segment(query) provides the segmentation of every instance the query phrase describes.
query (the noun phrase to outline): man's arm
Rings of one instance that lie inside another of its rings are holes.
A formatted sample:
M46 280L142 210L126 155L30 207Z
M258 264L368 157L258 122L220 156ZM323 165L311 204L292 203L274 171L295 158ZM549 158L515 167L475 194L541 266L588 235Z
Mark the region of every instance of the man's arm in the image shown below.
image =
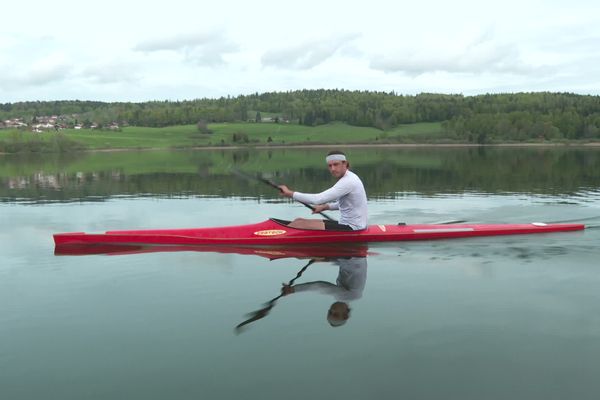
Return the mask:
M332 187L320 193L315 194L311 194L298 192L292 192L293 199L304 203L315 204L322 204L331 203L337 201L341 197L349 193L352 189L352 185L348 182L342 178Z
M299 284L292 286L286 285L288 284L283 284L281 291L284 296L293 293L301 292L306 291L317 291L322 293L333 294L340 292L344 292L345 290L337 285L330 282L324 281L313 281Z
M331 209L329 204L321 204L317 205L314 205L314 209L312 213L315 214L323 212L321 211L329 210Z

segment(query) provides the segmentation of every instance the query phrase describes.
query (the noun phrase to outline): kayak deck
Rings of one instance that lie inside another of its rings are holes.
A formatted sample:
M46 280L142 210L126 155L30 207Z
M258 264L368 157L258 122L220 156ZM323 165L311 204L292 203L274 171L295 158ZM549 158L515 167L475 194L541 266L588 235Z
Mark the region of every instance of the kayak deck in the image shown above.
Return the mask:
M553 224L539 223L517 224L469 224L441 225L433 224L393 225L370 225L366 230L354 231L312 230L292 228L286 225L290 222L272 218L262 222L254 224L208 228L130 230L110 231L95 234L82 232L60 233L53 235L56 247L72 244L135 244L166 245L274 245L331 243L353 243L425 240L489 236L576 231L585 229L584 224Z

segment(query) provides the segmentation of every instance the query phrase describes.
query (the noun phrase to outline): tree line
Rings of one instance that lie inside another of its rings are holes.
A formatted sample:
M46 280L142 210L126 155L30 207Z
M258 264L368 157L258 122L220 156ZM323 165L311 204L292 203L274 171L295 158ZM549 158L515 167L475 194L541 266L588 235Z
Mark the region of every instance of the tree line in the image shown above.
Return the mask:
M416 95L403 95L389 92L334 90L321 89L278 92L180 101L151 101L139 103L80 101L43 101L0 104L0 119L19 117L29 120L38 115L67 115L82 121L94 121L105 125L114 121L136 126L155 127L194 124L204 120L208 123L249 121L259 121L258 112L276 116L276 121L287 121L307 126L313 126L339 121L356 126L374 127L386 131L399 125L423 122L442 122L447 136L460 141L486 143L501 139L519 141L534 139L589 139L600 138L600 96L544 92L530 93L490 94L471 96L424 93Z

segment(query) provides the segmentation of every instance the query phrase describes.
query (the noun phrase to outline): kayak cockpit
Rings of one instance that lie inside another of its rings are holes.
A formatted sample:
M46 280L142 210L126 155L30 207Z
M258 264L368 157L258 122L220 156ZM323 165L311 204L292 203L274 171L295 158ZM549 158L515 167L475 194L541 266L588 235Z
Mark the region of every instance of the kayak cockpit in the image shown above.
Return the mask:
M291 229L297 229L303 231L317 231L321 229L316 229L302 228L302 229L291 227L288 225L292 222L288 220L279 219L275 218L270 218L269 220L278 224L282 226L284 226ZM353 232L346 229L329 229L328 227L327 231L340 232L344 232L348 233Z
M288 226L291 222L292 221L280 219L274 218L270 218L268 219L278 224L283 226L288 227Z

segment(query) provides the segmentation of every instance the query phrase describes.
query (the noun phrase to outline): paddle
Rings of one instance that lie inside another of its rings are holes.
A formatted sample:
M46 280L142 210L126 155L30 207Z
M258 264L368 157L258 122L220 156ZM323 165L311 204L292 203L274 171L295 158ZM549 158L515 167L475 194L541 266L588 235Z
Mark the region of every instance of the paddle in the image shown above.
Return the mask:
M235 174L242 177L246 179L257 180L270 186L280 191L279 186L270 180L261 176L253 176L245 173L236 169L231 169ZM310 209L314 212L315 208L312 206L303 202L296 200L299 203ZM318 213L328 220L333 221L337 221L323 212Z
M468 221L462 220L447 220L449 221L445 221L435 222L430 225L442 225L459 224L467 222ZM401 222L396 225L404 226L408 224L407 223Z
M468 221L462 220L449 220L447 221L443 221L435 223L433 224L442 225L457 224L461 224L466 222Z
M240 333L243 327L255 321L263 318L268 315L270 311L275 305L276 301L285 295L283 293L265 303L265 307L248 314L247 315L251 317L237 325L235 329L236 333ZM287 286L292 286L295 281L299 278L310 265L316 261L315 259L311 259L297 274L295 277L288 282Z

